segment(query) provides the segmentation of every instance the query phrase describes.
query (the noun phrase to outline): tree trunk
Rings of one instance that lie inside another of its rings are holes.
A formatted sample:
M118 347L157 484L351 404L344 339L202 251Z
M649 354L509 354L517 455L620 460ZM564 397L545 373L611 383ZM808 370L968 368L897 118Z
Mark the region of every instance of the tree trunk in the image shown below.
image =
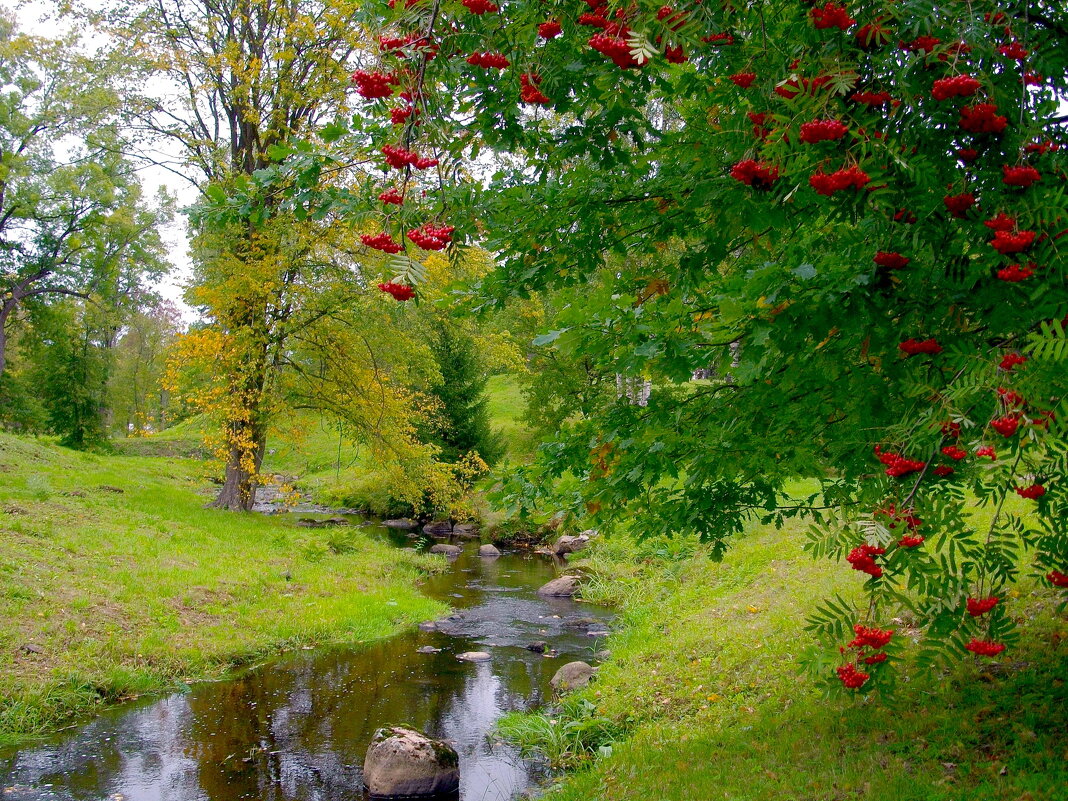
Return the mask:
M0 379L4 375L6 364L7 328L8 321L16 302L13 297L4 302L0 309Z
M256 480L265 450L266 436L263 427L244 422L234 424L234 440L243 441L243 435L246 431L254 444L253 457L254 470L248 471L243 448L231 447L226 464L224 483L216 499L208 507L233 511L250 511L255 503L257 485Z

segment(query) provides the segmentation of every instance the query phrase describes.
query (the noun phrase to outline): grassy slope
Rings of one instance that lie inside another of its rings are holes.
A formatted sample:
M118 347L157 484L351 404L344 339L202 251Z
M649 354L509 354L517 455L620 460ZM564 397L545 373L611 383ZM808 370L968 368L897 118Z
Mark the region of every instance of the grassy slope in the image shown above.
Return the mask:
M0 434L0 742L48 729L107 700L176 685L180 681L219 674L232 666L283 648L309 643L354 642L388 635L399 627L437 614L440 610L412 586L430 560L381 544L352 530L351 552L336 554L324 547L324 532L301 529L280 519L205 510L201 464L182 460L93 456ZM38 646L44 653L28 653L23 645Z
M302 411L287 418L284 425L276 425L270 432L263 467L264 473L299 477L301 485L313 491L335 481L338 473L343 480L347 472L358 473L367 469L360 449L345 438L340 442L336 426L326 417ZM529 459L536 444L532 434L522 421L523 401L515 376L497 375L489 379L487 390L491 427L502 432L507 445L506 461L521 462ZM116 449L124 455L143 456L199 456L203 454L206 422L203 417L196 417L151 436L115 440Z
M1043 589L1009 601L1014 614L1031 618L1029 635L999 666L969 658L947 675L911 674L892 700L827 699L797 670L797 657L811 643L800 624L815 602L833 592L855 593L860 584L856 573L827 561L814 561L801 552L799 532L757 532L740 542L720 565L700 557L682 560L667 572L605 553L590 560L596 576L614 571L612 581L594 580L593 591L606 589L626 598L622 631L611 639L612 659L602 667L597 683L581 697L594 702L608 729L625 728L629 735L613 747L613 754L566 778L548 797L556 801L664 799L683 801L714 799L869 799L882 801L1049 800L1068 789L1068 722L1063 715L1068 699L1068 620L1051 612L1052 593ZM546 720L512 719L505 732L521 741L567 740L568 713L563 712L545 737ZM606 549L627 549L609 542Z

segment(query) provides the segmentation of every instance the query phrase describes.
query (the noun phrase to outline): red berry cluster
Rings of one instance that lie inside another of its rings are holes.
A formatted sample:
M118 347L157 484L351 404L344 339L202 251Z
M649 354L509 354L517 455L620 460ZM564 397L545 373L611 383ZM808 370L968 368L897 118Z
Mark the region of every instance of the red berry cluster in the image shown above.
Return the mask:
M753 133L754 137L762 141L766 139L770 135L771 129L765 125L768 118L768 114L764 112L756 112L748 111L747 116L753 126Z
M391 188L384 191L378 195L379 201L385 204L403 205L404 200L404 196L397 188Z
M407 237L414 243L425 250L441 251L451 242L451 234L454 230L454 226L437 226L427 223L420 227L407 232Z
M998 388L997 393L1002 404L1008 409L1026 406L1026 402L1020 394L1014 391L1003 388Z
M890 43L892 39L892 32L877 22L874 23L869 23L859 28L855 34L855 39L858 47L865 50L869 50L884 46Z
M956 151L958 156L964 163L968 164L977 160L979 156L978 150L971 148L961 148Z
M939 38L928 35L922 35L909 42L899 41L899 49L905 52L918 52L926 54L931 52L942 42Z
M787 99L793 99L803 92L813 93L817 90L830 83L831 79L830 75L825 75L812 78L800 78L792 77L784 82L775 87L774 92L778 95Z
M936 355L944 350L937 341L933 337L922 341L911 338L900 343L898 347L902 351L908 356L912 356L921 354Z
M892 252L878 251L873 260L878 265L890 269L901 269L905 267L910 263L910 259L896 252Z
M1018 263L1002 268L997 271L997 276L1000 280L1012 283L1016 283L1021 282L1031 277L1034 273L1036 265L1034 262L1029 262L1027 266L1022 266Z
M855 20L849 16L845 7L832 2L827 2L821 7L814 7L810 13L815 29L827 29L836 27L844 31L854 24Z
M878 650L886 646L890 641L893 635L893 630L883 630L876 627L866 627L856 623L854 630L856 637L848 645L848 647L862 649L867 647L874 650Z
M1028 144L1023 148L1026 152L1040 155L1044 155L1048 152L1056 152L1060 149L1060 145L1049 140L1042 142L1033 142Z
M716 46L728 46L733 45L735 40L733 35L729 33L718 33L702 37L701 41Z
M1003 644L990 641L983 641L973 638L965 647L967 650L979 655L992 657L996 656L1005 650L1006 646Z
M854 662L841 666L836 669L836 673L844 686L849 689L858 689L864 685L870 677L870 674L858 671Z
M912 509L904 509L899 512L896 508L896 504L890 503L887 507L875 510L875 516L882 515L886 516L890 521L887 526L891 529L895 529L899 523L904 524L908 529L913 531L921 526L923 521L917 517Z
M561 24L558 20L552 19L538 25L538 36L543 39L550 40L558 36L562 33L562 28Z
M874 556L886 554L884 548L864 544L852 549L846 558L854 570L866 573L874 577L881 577L883 573L882 568L877 565L874 560Z
M1029 50L1025 49L1018 41L1014 40L1008 44L999 46L998 51L1003 57L1022 62L1026 59L1029 54Z
M951 215L956 218L963 218L967 216L967 212L976 205L976 198L970 191L952 196L948 195L943 198L944 204Z
M1034 168L1030 166L1023 166L1011 167L1008 165L1003 165L1003 183L1010 186L1016 186L1026 188L1041 180L1041 174Z
M955 469L948 465L938 465L933 471L934 475L941 477L946 477L955 473Z
M461 3L473 13L480 16L486 13L495 13L500 10L499 6L487 0L461 0Z
M1046 575L1046 579L1054 586L1061 587L1068 587L1068 574L1053 570Z
M902 477L921 470L927 465L922 461L912 460L895 453L883 452L880 446L875 446L875 454L881 463L887 466L885 472L887 476L897 478Z
M398 82L395 76L377 71L370 72L363 70L356 70L351 77L352 83L357 86L357 93L366 99L378 99L392 96L394 90L391 85Z
M739 72L729 76L729 79L735 84L741 88L746 89L752 85L757 76L755 72Z
M662 21L666 20L669 28L674 31L678 30L686 24L688 17L684 12L677 11L669 5L665 5L658 9L656 16L657 20Z
M982 85L978 80L968 75L958 75L936 80L932 87L931 94L937 100L941 101L956 97L966 97L973 96Z
M1023 231L1013 232L998 230L990 243L993 248L1003 255L1022 252L1030 248L1035 239L1035 231Z
M394 254L403 250L403 246L393 240L392 236L387 231L373 235L365 234L360 237L364 245L387 253Z
M995 449L991 446L983 446L976 450L976 457L989 457L992 461L997 459Z
M525 73L520 76L521 89L520 96L521 102L532 104L548 104L552 101L537 88L542 80L541 76Z
M1046 488L1041 484L1036 483L1025 487L1019 487L1015 488L1016 493L1020 496L1026 499L1036 500L1046 494Z
M737 163L732 167L730 175L736 180L756 189L770 189L779 177L779 168L766 162L749 159Z
M466 59L467 63L484 68L491 69L489 68L504 69L511 65L509 61L503 54L489 52L483 53L476 51Z
M833 141L842 139L848 131L848 126L837 120L817 120L803 123L800 128L800 141L807 144L817 143L823 141Z
M415 294L415 290L412 286L404 284L392 282L378 283L378 288L383 292L391 295L398 301L404 302L413 298Z
M882 649L889 643L893 635L893 630L887 630L855 624L854 628L855 638L839 650L844 654L847 648L856 650L857 654L853 661L836 669L836 673L844 686L850 689L859 689L871 676L859 670L859 665L873 666L884 662L888 657ZM871 650L871 654L864 655L867 649Z
M380 150L386 157L387 165L399 169L409 166L421 170L436 166L440 162L436 159L421 156L417 153L404 148L386 144Z
M681 46L667 46L664 53L665 59L668 63L679 64L684 63L688 61L688 57Z
M392 125L402 125L414 114L418 114L418 110L409 105L390 108L390 117Z
M588 41L590 47L611 59L616 66L622 68L636 68L642 66L631 54L630 47L624 38L601 32L592 36Z
M1003 357L999 363L999 367L1006 372L1011 372L1015 367L1023 364L1028 361L1028 357L1015 352L1009 352Z
M404 37L390 37L383 35L379 35L379 47L383 53L403 59L408 56L402 51L407 47L411 47L414 51L424 53L428 56L428 60L433 59L439 51L439 46L423 34L417 31L413 31Z
M1016 219L1000 211L997 215L983 222L983 225L993 231L1010 231L1016 228Z
M991 427L1002 436L1007 438L1013 436L1018 429L1021 418L1020 414L1015 412L993 419L990 423Z
M900 209L893 215L893 221L911 225L916 223L918 219L914 213L907 209Z
M850 188L861 189L870 182L870 177L857 166L840 169L828 175L821 170L810 176L809 185L820 195L830 196L837 192Z
M849 98L851 101L874 108L882 107L892 102L893 99L889 92L883 91L876 92L868 91L855 91Z
M922 535L913 535L909 534L902 537L897 543L899 547L910 548L916 547L922 544L925 539Z
M982 103L972 106L964 107L961 112L959 124L962 129L971 133L1001 133L1007 126L1007 117L997 114L997 105L992 103Z
M957 445L950 445L948 446L944 446L941 450L942 453L955 461L959 461L962 460L968 456L968 452L959 446Z
M1000 599L992 596L984 599L978 599L969 597L966 602L967 613L973 617L978 617L988 612L992 609L999 603Z

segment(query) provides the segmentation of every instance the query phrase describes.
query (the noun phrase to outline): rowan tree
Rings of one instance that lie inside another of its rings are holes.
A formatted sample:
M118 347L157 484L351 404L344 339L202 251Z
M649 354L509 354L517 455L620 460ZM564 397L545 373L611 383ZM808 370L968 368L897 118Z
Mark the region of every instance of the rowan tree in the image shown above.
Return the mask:
M644 531L700 533L720 553L750 518L813 517L812 552L839 558L866 580L864 606L833 600L813 614L811 626L837 645L828 677L850 691L880 683L899 639L886 624L904 606L925 632L923 659L998 655L1017 635L1003 599L1023 573L1054 589L1068 585L1066 312L1065 98L1068 93L1068 15L1059 3L1023 2L686 3L681 5L413 0L382 11L381 64L353 76L357 93L382 124L351 124L331 152L306 152L277 185L281 204L347 214L378 231L368 244L394 255L390 294L417 295L421 252L476 242L498 256L498 269L468 291L482 306L556 288L580 288L583 299L564 308L539 342L625 378L653 381L647 406L618 399L568 426L516 482L516 503L568 503L572 513L609 528L640 516ZM297 177L343 153L382 154L385 179L342 191L303 195ZM445 181L425 198L408 190L433 165ZM798 500L787 485L798 476L818 481L819 493ZM554 496L554 480L566 473L581 478L581 490ZM238 193L216 209L221 215L249 208L249 196ZM711 366L731 380L693 384L693 372ZM371 198L402 196L402 205L371 213Z

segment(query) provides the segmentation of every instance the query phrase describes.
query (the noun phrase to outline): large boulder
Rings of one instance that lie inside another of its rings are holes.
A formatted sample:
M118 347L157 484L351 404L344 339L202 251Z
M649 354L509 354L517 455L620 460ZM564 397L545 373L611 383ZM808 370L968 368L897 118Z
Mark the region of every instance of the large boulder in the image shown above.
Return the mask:
M443 544L439 543L432 546L429 550L430 553L437 554L445 554L449 556L457 556L462 550L460 546L449 544Z
M428 535L433 536L439 536L452 534L453 528L453 523L447 521L435 521L428 523L423 526L423 532Z
M552 549L554 554L561 556L581 550L587 547L590 538L585 534L581 534L577 536L563 535L557 540Z
M480 536L478 524L472 523L464 523L462 524L457 524L453 527L452 532L453 535L463 538L472 539L477 538Z
M482 544L478 550L479 556L486 557L499 557L501 554L500 550L491 544Z
M391 528L405 530L409 530L417 528L418 524L410 519L403 518L401 519L392 519L383 521L382 525Z
M473 651L469 652L465 652L457 655L457 660L472 662L486 662L492 659L491 655L487 652L479 651Z
M378 729L374 734L365 759L363 771L364 781L372 798L385 798L439 796L457 792L459 785L459 764L457 752L446 742L433 739L417 731L403 727L395 726Z
M579 579L575 576L564 575L552 580L547 583L538 590L536 594L547 597L568 597L572 596L577 592L579 585Z
M550 684L557 693L562 693L572 690L578 689L587 685L594 674L594 669L588 664L582 661L573 661L562 666L551 679Z

